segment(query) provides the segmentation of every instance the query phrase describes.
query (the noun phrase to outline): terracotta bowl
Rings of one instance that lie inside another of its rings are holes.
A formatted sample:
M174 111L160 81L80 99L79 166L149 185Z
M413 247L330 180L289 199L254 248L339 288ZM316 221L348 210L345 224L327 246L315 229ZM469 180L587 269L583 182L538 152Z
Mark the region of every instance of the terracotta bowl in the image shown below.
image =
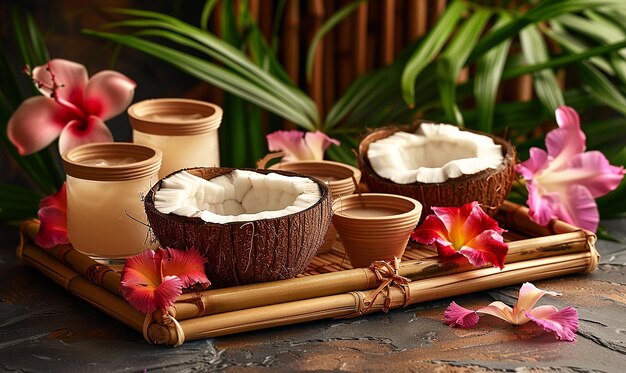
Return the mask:
M402 257L411 233L415 228L421 216L422 206L420 202L408 197L396 195L377 193L368 193L359 195L355 194L339 198L333 202L333 223L341 238L346 252L352 263L353 267L367 267L375 260L391 260L395 257Z
M205 269L207 276L215 287L223 287L292 278L304 271L324 241L331 219L331 197L327 186L318 180L312 179L319 185L321 196L318 202L303 211L276 218L234 222L222 224L206 222L197 217L185 217L172 214L164 214L157 210L154 204L154 195L161 185L161 180L151 188L145 199L145 208L149 223L161 246L184 250L195 247L208 259ZM233 168L192 168L185 171L208 180L232 172ZM288 176L306 176L284 171L255 169L250 171L266 174L273 172Z
M357 168L342 163L323 160L325 161L301 161L281 162L269 167L273 170L281 170L293 172L313 177L318 179L326 184L329 188L333 198L334 199L344 195L348 195L353 193L361 178L361 171Z

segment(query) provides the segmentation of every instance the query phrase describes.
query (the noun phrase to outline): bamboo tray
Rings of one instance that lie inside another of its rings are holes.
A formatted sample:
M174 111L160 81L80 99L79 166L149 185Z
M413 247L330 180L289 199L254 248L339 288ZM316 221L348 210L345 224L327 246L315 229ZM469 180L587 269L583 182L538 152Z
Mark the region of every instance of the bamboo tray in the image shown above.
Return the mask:
M101 265L67 245L60 245L48 251L38 247L32 241L40 225L35 219L22 224L22 239L17 251L18 256L24 263L32 266L72 293L109 315L143 334L150 343L177 346L186 341L329 318L347 318L397 308L416 303L568 274L594 271L600 258L595 248L596 235L556 220L547 227L538 226L529 220L527 208L506 201L496 216L502 227L508 230L504 237L509 243L509 250L503 271L492 267L477 268L463 262L440 263L432 249L410 243L401 262L391 263L376 262L369 268L352 268L339 239L330 251L316 256L305 272L297 278L285 280L226 288L183 293L172 307L146 315L135 310L122 298L119 289L120 275L108 267Z

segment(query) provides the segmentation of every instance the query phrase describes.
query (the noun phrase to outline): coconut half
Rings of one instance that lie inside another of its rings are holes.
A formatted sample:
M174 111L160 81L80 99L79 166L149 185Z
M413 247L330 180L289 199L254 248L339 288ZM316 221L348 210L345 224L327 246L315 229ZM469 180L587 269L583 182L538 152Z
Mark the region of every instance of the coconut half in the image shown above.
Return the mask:
M182 249L197 248L208 260L204 270L215 287L231 286L290 278L304 271L324 240L331 218L331 197L327 186L317 180L288 172L265 170L247 170L224 168L195 168L176 172L158 182L150 191L145 199L146 212L151 227L162 246Z
M492 135L466 130L462 130L455 126L425 122L419 122L411 126L381 128L367 135L359 145L359 162L364 179L371 191L404 195L419 200L424 206L423 218L431 213L431 206L459 206L472 201L478 201L488 214L494 214L508 194L515 176L514 167L516 160L516 153L511 143Z

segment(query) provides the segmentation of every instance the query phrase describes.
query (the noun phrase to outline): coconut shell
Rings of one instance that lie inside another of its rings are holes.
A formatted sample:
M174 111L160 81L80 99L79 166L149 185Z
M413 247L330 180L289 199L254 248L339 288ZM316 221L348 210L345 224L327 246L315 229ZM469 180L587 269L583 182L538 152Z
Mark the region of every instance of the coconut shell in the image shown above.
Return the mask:
M196 217L185 217L173 214L164 214L157 210L154 204L154 195L161 185L161 181L152 187L145 199L145 210L150 225L161 246L184 250L195 247L207 260L204 271L214 287L223 287L292 278L304 271L324 241L332 215L331 206L332 202L328 187L316 179L312 179L319 185L321 195L320 200L308 209L281 217L243 222L234 222L222 224L206 222ZM192 168L185 171L208 180L232 172L233 168ZM249 169L262 174L276 173L288 176L302 176L290 172L273 170Z
M515 177L514 167L517 161L517 155L514 147L510 142L493 135L476 131L468 131L489 137L497 144L501 145L504 158L503 162L498 169L488 169L474 174L451 178L441 183L424 183L418 182L407 184L397 184L388 179L381 177L375 173L367 157L367 152L371 143L390 136L397 131L415 132L424 121L419 121L409 126L391 126L378 129L368 134L361 142L359 146L359 165L362 172L362 179L372 192L396 194L402 195L416 199L423 204L424 210L420 223L427 216L432 213L431 207L459 207L467 202L478 201L482 207L489 215L493 216L501 205L509 193Z

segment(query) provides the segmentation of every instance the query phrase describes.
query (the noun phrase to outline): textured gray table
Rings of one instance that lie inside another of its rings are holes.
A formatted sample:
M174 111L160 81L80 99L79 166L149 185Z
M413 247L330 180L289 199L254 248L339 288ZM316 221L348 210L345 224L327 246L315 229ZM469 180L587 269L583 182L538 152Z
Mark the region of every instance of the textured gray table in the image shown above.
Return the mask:
M483 318L476 328L466 330L450 328L442 323L443 312L451 298L351 320L329 320L205 340L188 342L177 348L149 345L140 335L66 292L33 269L18 264L13 253L18 240L16 230L4 228L0 236L0 371L39 372L140 371L237 371L243 368L260 371L309 371L332 370L361 371L483 371L626 372L626 245L603 241L597 245L603 257L599 269L590 275L577 275L537 282L538 287L562 292L564 296L546 300L560 308L571 304L579 310L580 328L576 342L560 342L531 323L516 328L495 319ZM477 308L494 300L512 304L519 287L508 287L455 298L457 302L469 308ZM626 240L626 220L606 222L615 234Z

